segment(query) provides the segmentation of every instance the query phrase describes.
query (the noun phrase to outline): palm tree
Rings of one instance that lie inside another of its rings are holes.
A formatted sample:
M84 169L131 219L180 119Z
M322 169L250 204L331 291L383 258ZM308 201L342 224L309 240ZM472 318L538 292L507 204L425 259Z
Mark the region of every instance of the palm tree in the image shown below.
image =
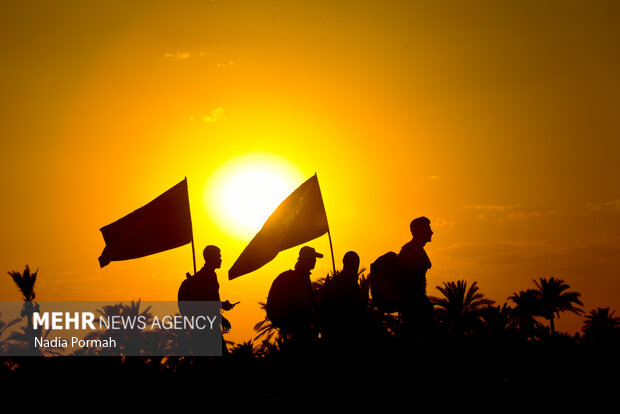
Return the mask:
M596 341L606 341L614 338L614 335L617 339L620 334L620 318L613 316L616 311L610 311L610 307L605 308L599 308L592 310L589 314L585 316L585 320L583 324L582 330L584 334L584 339Z
M154 336L160 334L157 332L145 332L136 324L133 328L119 330L112 327L91 332L83 338L87 340L92 339L105 339L111 337L119 344L116 351L93 349L75 351L78 354L86 353L103 354L107 353L115 354L119 351L123 356L132 355L138 355L143 352L147 353L152 352L152 346L160 342ZM140 311L141 300L137 301L131 301L129 305L121 303L113 305L105 305L97 311L105 321L110 321L115 317L120 319L137 320L143 321L147 327L152 323L154 318L149 305L145 310Z
M5 349L8 344L7 339L7 338L2 339L2 338L7 330L7 329L16 324L20 322L21 318L17 318L5 323L1 318L0 320L0 355L4 353L6 349ZM1 313L0 316L1 317Z
M232 347L231 351L231 355L238 360L243 362L247 362L253 360L260 351L260 349L255 346L251 340L244 342L240 344L236 344Z
M151 325L151 329L146 329L142 331L141 336L146 339L145 343L148 349L144 349L147 353L151 353L155 355L164 354L170 357L177 357L192 354L191 340L192 328L180 329L166 329L160 326L155 328ZM164 358L160 361L160 365L169 368L178 362L178 358ZM143 313L148 326L154 322L154 317L149 313ZM178 312L171 316L176 319L183 316Z
M518 292L507 298L516 304L513 309L511 318L516 329L521 332L521 333L525 339L529 339L535 337L537 333L544 326L534 317L541 315L541 305L538 299L538 292L532 289Z
M514 332L514 327L512 318L513 310L506 302L501 306L488 306L481 310L481 318L486 331L485 333L493 337L501 337L511 332Z
M37 347L33 349L32 331L30 331L23 325L20 329L11 333L6 340L7 346L11 353L17 354L21 354L30 356L34 355L53 356L64 355L64 348L60 347L51 347L41 348ZM39 335L42 341L46 341L53 330L50 328L40 332Z
M24 272L20 273L16 271L9 271L8 273L11 277L23 296L22 299L25 303L24 308L22 312L22 316L28 316L29 326L32 326L32 303L27 306L27 302L31 302L35 299L35 293L34 286L37 278L38 270L32 274L28 265L26 265Z
M22 309L21 316L25 316L27 320L26 332L29 336L28 341L28 349L34 352L34 337L39 333L40 335L40 328L36 333L33 328L33 313L39 311L38 304L33 304L35 297L35 293L34 286L37 278L38 270L32 273L28 265L26 265L23 274L16 271L9 271L8 273L11 277L21 293L24 304Z
M533 280L537 288L538 297L541 307L541 316L548 320L551 334L555 334L555 316L559 318L560 312L569 311L579 315L584 311L578 307L583 305L579 298L581 295L577 292L565 291L571 287L561 279L551 278L549 279L541 278L538 280Z
M21 275L18 271L9 271L8 274L10 275L22 294L24 301L31 301L35 299L35 295L34 286L38 272L38 270L32 274L27 264L24 271Z
M258 333L254 339L262 338L263 342L263 346L267 346L269 344L280 344L284 339L279 330L274 326L273 326L266 313L266 303L262 302L259 302L261 309L265 311L265 318L254 326L254 330Z
M461 334L467 334L480 325L481 310L495 303L492 299L485 298L483 294L478 292L479 289L475 280L467 290L467 283L464 279L456 282L443 282L443 287L439 286L435 287L444 295L444 298L431 297L431 302L437 307L436 311L440 321L446 324L449 332Z

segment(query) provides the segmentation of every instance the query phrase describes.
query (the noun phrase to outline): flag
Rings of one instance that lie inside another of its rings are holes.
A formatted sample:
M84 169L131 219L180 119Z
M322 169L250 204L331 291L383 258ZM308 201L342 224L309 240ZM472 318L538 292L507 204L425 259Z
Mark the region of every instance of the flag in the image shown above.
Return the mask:
M138 258L182 246L192 241L192 228L189 204L187 180L185 179L149 203L120 219L100 229L106 245L99 259L100 266L104 267L112 261L117 261Z
M261 229L246 247L229 271L229 280L254 271L274 259L279 252L312 240L328 232L328 224L317 176L315 174L292 193L278 206L266 221Z

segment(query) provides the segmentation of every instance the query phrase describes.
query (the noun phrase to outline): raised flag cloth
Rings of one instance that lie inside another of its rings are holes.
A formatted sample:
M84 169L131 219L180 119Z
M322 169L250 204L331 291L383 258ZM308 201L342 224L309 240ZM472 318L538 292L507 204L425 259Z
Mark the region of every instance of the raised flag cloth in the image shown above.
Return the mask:
M187 180L185 179L147 204L124 217L100 229L106 245L99 259L100 266L104 267L112 261L127 260L146 256L182 246L192 241L192 228L189 204Z
M312 240L328 232L328 223L317 176L315 174L292 193L278 206L266 221L261 229L250 242L229 270L229 280L256 270L274 259L279 252Z

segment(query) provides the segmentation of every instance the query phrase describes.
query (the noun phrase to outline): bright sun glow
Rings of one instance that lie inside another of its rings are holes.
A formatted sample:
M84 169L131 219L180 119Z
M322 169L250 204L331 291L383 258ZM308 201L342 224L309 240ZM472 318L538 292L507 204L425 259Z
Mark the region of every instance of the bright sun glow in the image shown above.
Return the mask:
M268 153L253 153L237 157L222 165L213 175L206 185L203 197L207 211L220 228L233 236L243 239L249 239L255 235L275 208L296 188L304 182L304 177L300 170L293 164L282 158Z

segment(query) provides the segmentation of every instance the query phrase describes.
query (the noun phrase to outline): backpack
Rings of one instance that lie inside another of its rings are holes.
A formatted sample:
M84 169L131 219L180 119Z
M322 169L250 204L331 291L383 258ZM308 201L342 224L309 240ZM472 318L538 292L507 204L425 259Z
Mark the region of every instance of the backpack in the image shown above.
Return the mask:
M197 292L197 289L195 276L190 275L190 273L186 273L186 278L180 285L178 292L178 305L181 316L191 316L193 313L193 311L187 302L196 301L195 292Z
M400 311L407 300L407 291L404 282L404 276L402 267L397 253L391 251L379 257L371 264L369 277L372 300L379 309L387 313L391 313Z
M273 282L269 291L265 308L268 317L272 325L277 328L286 329L294 328L311 308L311 303L304 303L303 298L298 297L300 290L299 282L296 280L296 276L294 270L287 270L278 276Z

